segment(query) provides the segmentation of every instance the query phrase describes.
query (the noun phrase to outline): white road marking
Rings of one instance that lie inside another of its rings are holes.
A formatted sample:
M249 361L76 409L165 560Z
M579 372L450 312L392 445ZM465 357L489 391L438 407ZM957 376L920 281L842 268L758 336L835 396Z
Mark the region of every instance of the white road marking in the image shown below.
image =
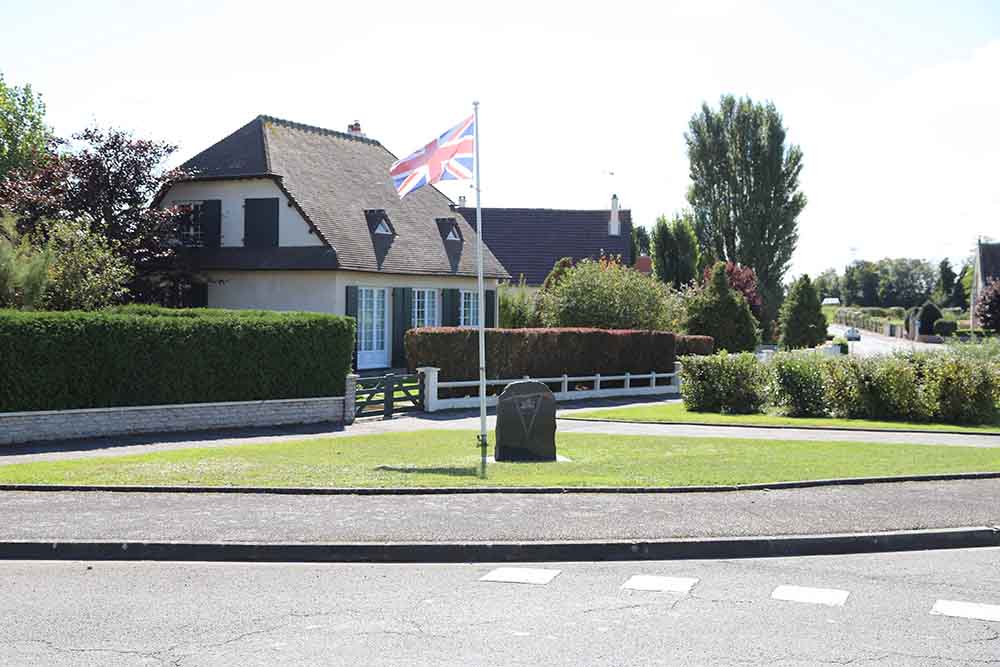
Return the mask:
M696 578L676 577L645 575L634 575L627 580L621 587L623 589L646 591L657 591L687 594L700 580Z
M945 600L937 600L931 611L931 614L988 621L996 621L1000 622L1000 605L993 605Z
M502 567L494 570L483 576L480 581L498 582L507 583L519 583L541 585L549 584L555 577L561 573L561 570L528 568Z
M849 595L849 591L830 589L783 585L777 587L772 594L772 599L825 605L830 606L843 606Z

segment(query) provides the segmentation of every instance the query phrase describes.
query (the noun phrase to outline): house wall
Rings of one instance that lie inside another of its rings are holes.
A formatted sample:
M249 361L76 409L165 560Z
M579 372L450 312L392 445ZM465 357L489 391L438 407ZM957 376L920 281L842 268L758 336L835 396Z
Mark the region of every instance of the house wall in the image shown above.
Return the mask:
M194 200L216 199L221 200L221 246L244 246L244 200L250 198L279 198L278 242L280 246L320 246L324 244L307 223L272 179L253 179L184 182L173 185L163 200L162 206L167 207L176 203Z

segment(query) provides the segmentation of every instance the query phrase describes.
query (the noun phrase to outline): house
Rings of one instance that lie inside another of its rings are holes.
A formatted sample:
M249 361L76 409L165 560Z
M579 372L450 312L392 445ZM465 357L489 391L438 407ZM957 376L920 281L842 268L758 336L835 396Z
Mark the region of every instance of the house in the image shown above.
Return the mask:
M515 282L523 278L528 287L540 287L556 262L565 256L573 259L598 258L603 254L621 256L623 263L631 264L631 211L617 209L617 197L613 196L611 209L599 210L570 210L515 208L482 208L482 215L484 232L483 239ZM476 224L476 209L461 207L459 211L474 229Z
M487 289L484 308L478 304L475 232L444 194L432 187L423 187L400 200L388 172L396 157L377 141L363 135L357 122L342 133L262 115L184 163L181 168L194 174L158 194L157 205L181 207L185 242L194 265L208 280L197 306L312 311L356 316L358 325L356 369L399 367L405 365L403 335L410 327L438 325L475 326L483 310L487 327L494 325L497 315L496 286L509 275L488 248L484 248L484 271Z
M992 280L1000 279L1000 243L978 241L974 261L974 272L971 291L970 308L972 328L980 328L980 323L975 313L980 296L988 283Z

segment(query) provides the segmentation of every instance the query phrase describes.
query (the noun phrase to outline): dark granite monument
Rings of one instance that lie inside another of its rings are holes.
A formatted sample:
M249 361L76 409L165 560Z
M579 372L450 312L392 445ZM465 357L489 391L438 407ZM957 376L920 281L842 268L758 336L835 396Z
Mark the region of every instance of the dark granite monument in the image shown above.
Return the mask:
M555 430L556 403L552 391L543 383L532 380L521 380L508 384L498 399L495 456L495 461L556 461Z

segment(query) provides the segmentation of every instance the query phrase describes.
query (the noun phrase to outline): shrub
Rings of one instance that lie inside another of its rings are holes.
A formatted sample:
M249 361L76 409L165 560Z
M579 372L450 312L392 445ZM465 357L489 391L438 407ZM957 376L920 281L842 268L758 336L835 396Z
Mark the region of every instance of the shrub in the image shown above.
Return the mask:
M928 353L923 360L924 370L922 381L926 400L933 406L934 417L946 423L990 423L995 419L997 402L1000 392L997 364L976 362L953 355Z
M501 285L498 291L499 325L504 328L526 328L533 325L535 317L534 299L529 295L523 276L517 286L507 284Z
M780 316L781 330L781 345L787 349L815 347L824 341L827 330L826 318L822 311L819 295L808 275L803 275L793 283L782 307Z
M691 334L711 336L714 340L716 349L733 352L750 351L754 349L759 340L756 322L743 296L732 289L729 285L726 272L726 264L719 262L713 268L710 281L702 288L693 292L686 301L686 315L685 330Z
M0 382L0 411L16 411L291 398L342 395L354 345L354 320L346 317L318 314L148 309L144 311L54 312L0 311L0 366L5 381Z
M44 296L45 308L52 310L94 310L123 301L129 293L128 284L134 276L134 272L128 261L115 251L115 246L103 236L93 231L89 227L71 222L59 222L52 225L48 246L51 256Z
M760 412L766 400L766 372L764 367L751 353L731 354L722 352L709 356L687 356L682 358L681 373L682 377L681 392L685 408L697 412L716 412L738 414L748 414Z
M714 351L714 340L709 336L683 335L675 335L675 341L676 355L679 357L685 355L711 355Z
M981 293L975 307L975 314L984 329L995 332L1000 330L1000 282L994 279L990 279Z
M495 379L517 378L527 375L534 377L558 377L562 375L621 374L626 373L673 372L675 360L675 334L659 331L549 328L545 329L486 329L487 377ZM405 335L406 356L412 370L422 366L439 367L442 381L478 379L478 339L476 329L456 327L412 328Z
M667 288L657 280L623 265L611 257L598 260L585 259L565 271L558 283L544 290L539 300L541 322L547 327L569 328L578 327L597 327L611 329L664 329L671 315L667 311Z
M933 335L934 331L934 324L943 317L940 309L934 304L928 301L920 308L917 314L917 319L919 323L919 329L918 333L921 335Z
M882 420L925 421L933 416L933 407L928 404L921 390L914 365L902 357L881 357L861 359L854 357L828 360L825 368L826 397L830 412L836 417Z
M802 417L818 417L827 415L824 384L826 358L814 353L804 354L786 354L778 354L770 361L772 402L777 406L782 407L789 416Z
M958 322L953 320L940 319L934 323L933 331L936 334L943 337L949 337L955 334L958 328Z
M51 257L47 251L36 249L18 234L14 220L8 217L0 219L0 308L18 308L33 309L42 305Z
M899 306L895 306L888 309L888 316L893 319L897 320L901 320L905 319L906 315L906 308Z

